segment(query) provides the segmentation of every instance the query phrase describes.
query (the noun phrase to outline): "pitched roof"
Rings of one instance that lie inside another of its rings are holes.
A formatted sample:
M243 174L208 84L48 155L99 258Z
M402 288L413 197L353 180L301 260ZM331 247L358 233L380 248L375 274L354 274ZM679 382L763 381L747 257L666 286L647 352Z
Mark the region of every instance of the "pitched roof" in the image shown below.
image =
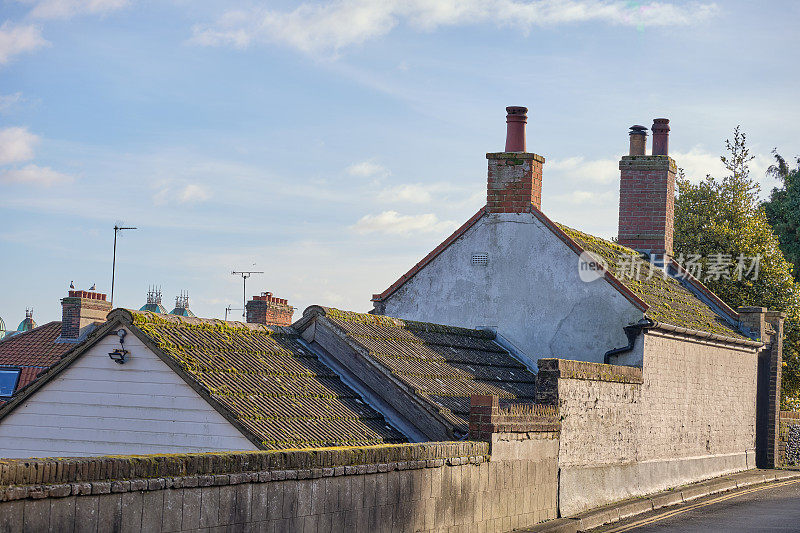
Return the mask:
M643 311L653 320L692 330L708 333L735 340L748 340L737 328L738 314L673 259L669 270L673 276L663 277L663 270L652 268L649 261L643 260L638 252L612 242L587 234L552 221L539 210L531 205L531 213L576 252L590 251L605 259L608 267L603 277L634 305ZM381 294L373 295L372 301L379 302L386 299L466 232L486 214L484 207L476 214ZM641 259L636 262L639 274L635 278L624 275L622 262L633 256ZM683 278L680 282L673 277L676 272L680 272Z
M736 320L735 312L730 309L698 281L687 275L683 283L671 275L665 276L663 270L653 265L638 252L623 246L579 231L560 224L556 225L584 249L601 257L618 280L637 295L647 304L646 315L653 320L698 331L710 333L738 339L747 339L733 324ZM702 293L720 309L718 313L709 304L698 297L697 292ZM728 321L723 317L723 313L728 316ZM694 285L691 290L686 284Z
M198 385L250 434L251 439L268 449L295 448L342 445L364 445L407 441L405 437L385 421L381 414L370 407L309 349L304 346L296 331L290 328L124 310L130 317L133 328L146 336L157 350L174 361L185 374Z
M511 402L533 402L535 393L535 375L494 341L494 332L404 320L384 316L358 313L329 308L317 308L323 311L327 319L353 342L360 346L369 357L406 385L424 400L432 403L457 432L468 433L470 396L474 394L497 394L503 404Z
M0 341L0 365L19 366L49 367L58 362L65 353L75 347L75 343L55 343L61 332L61 322L53 321L31 330L8 337Z

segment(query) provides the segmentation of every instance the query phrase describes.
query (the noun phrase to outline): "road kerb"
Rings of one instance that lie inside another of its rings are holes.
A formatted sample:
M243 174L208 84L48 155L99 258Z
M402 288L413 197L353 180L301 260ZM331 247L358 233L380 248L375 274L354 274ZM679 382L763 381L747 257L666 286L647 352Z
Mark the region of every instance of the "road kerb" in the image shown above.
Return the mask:
M546 522L525 530L526 532L567 533L586 531L654 510L689 502L702 497L775 481L781 481L800 477L800 471L762 470L744 472L702 482L641 498L630 500L588 511L572 517Z

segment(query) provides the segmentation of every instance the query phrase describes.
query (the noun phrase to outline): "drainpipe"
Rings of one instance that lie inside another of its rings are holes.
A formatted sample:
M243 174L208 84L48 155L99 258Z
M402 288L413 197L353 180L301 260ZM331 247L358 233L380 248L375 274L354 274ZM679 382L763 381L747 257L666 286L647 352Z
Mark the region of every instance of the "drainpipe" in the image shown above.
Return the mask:
M628 345L623 347L610 350L604 354L604 364L610 364L611 357L629 352L634 348L635 341L639 335L644 329L648 329L655 326L656 322L647 317L645 317L637 323L626 326L623 328L628 340Z

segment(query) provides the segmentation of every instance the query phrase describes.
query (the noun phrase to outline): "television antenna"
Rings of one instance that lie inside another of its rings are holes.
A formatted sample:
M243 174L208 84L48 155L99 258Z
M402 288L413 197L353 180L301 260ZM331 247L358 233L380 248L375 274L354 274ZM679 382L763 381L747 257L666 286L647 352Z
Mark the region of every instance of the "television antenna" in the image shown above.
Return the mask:
M110 303L113 309L114 290L115 282L115 264L116 254L117 236L118 232L126 230L136 230L136 227L125 227L115 223L114 230L114 245L113 249L112 272L111 297Z
M232 275L241 275L243 282L243 306L242 310L243 312L242 316L245 320L246 323L246 301L247 297L246 290L246 281L251 275L256 274L263 274L263 271L232 271Z
M240 310L244 310L243 309L237 308L231 308L233 307L229 304L225 309L225 321L229 320L228 319L228 315L231 311L236 310L236 311Z

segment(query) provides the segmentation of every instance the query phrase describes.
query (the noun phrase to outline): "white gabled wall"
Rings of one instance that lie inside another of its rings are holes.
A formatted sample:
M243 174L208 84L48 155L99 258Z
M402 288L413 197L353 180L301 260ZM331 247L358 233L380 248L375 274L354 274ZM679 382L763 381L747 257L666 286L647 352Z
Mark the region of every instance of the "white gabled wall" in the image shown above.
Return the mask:
M134 335L129 333L125 339L125 347L131 352L128 362L121 365L112 361L107 354L120 345L117 336L111 335L104 338L60 374L33 394L0 422L0 457L86 456L116 454L174 453L202 451L257 450L255 446L204 400Z
M499 332L533 360L545 357L602 362L605 351L628 344L622 327L642 319L643 314L603 278L587 283L579 278L578 255L530 213L517 214L487 214L386 300L384 314L394 317L468 327L496 327ZM472 254L488 252L489 260L486 266L472 264Z

